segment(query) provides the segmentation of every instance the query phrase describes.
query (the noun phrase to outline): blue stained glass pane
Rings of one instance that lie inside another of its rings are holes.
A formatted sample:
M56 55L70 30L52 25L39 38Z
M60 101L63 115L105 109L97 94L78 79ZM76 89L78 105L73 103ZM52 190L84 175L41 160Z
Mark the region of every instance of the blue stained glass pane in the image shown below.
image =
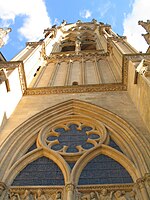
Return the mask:
M68 162L69 165L72 170L73 166L74 168L75 162Z
M46 139L50 141L57 140L57 136L50 136Z
M88 131L92 130L92 128L87 126L83 127L82 130L78 130L78 125L74 124L72 124L69 126L69 130L65 130L64 128L58 128L54 130L60 134L57 138L61 146L68 146L67 152L70 153L74 152L78 152L78 149L77 151L76 146L80 145L82 146L86 146L87 149L92 147L94 146L90 144L86 144L86 142L89 136L86 133L86 131ZM93 134L93 135L94 139L98 137L96 136L94 136L96 134ZM54 150L58 149L55 147L53 147ZM49 141L51 139L51 137L48 137ZM52 137L53 140L55 138L53 137Z
M86 143L81 146L85 149L89 149L93 147L94 147L94 145L90 143Z
M64 185L64 178L62 173L58 166L51 160L45 157L43 157L34 161L25 167L17 176L14 181L12 185L15 186L25 186L30 185L28 186L35 185Z
M37 148L36 143L35 143L27 150L26 154L27 153Z
M107 156L103 155L99 155L88 163L87 165L83 170L80 176L79 183L79 185L94 184L120 184L131 183L133 182L131 177L124 167L114 160Z
M90 134L89 137L91 139L99 139L101 137L99 135L95 134Z
M111 139L110 140L109 146L110 146L115 149L123 153L119 146Z
M58 151L62 149L64 147L60 144L55 144L57 145L52 146L52 149L56 151Z

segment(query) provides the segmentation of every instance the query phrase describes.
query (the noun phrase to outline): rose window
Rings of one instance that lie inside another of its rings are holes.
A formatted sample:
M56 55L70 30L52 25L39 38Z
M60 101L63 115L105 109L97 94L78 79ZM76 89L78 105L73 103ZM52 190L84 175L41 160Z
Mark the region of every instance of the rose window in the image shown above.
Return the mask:
M52 143L52 141L56 141L59 143L52 146L52 149L60 151L65 151L68 153L77 152L81 150L88 149L94 146L94 140L97 140L97 142L100 138L100 136L92 131L92 128L88 126L84 126L81 128L76 124L72 124L68 126L67 126L64 128L58 128L53 131L55 132L51 132L52 137L51 135L46 139L48 140L47 143L48 144ZM58 136L54 136L52 135L56 135ZM91 133L90 134L90 135L87 134Z
M107 143L108 139L108 137L106 129L103 124L97 123L99 124L93 123L92 124L92 119L89 123L88 121L83 119L79 121L76 120L78 116L74 116L75 119L71 119L61 121L61 123L54 124L51 126L49 125L42 130L40 134L40 138L39 142L40 146L42 145L43 147L57 152L61 154L62 155L67 155L72 156L82 154L86 151L98 145L105 143Z

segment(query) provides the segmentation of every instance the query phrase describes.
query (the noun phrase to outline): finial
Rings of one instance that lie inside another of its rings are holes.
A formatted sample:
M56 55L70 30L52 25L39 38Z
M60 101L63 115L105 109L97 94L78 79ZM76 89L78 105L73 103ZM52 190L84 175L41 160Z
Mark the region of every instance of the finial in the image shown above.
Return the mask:
M93 23L97 23L97 20L93 18L92 21Z
M77 23L82 23L82 21L80 20L78 20Z
M0 29L0 47L4 46L5 42L4 43L4 39L8 33L12 31L12 29L10 28L5 28L7 29L1 28Z
M56 28L57 25L55 23L52 27L52 28Z
M67 21L65 20L63 20L61 24L62 25L66 25Z

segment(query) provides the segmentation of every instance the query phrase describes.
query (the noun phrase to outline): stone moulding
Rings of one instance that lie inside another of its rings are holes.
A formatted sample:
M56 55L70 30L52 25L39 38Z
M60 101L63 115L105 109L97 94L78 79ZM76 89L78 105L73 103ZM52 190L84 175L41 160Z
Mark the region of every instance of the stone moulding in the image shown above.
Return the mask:
M114 91L125 91L127 90L127 86L120 83L114 83L116 84L111 83L113 84L102 84L90 85L82 86L84 85L64 86L49 87L37 88L28 88L24 93L24 95L38 95L53 94L70 93L80 93L93 92L97 92Z
M84 192L84 191L88 191L90 190L92 191L104 189L104 188L110 190L110 191L113 190L120 190L131 191L133 188L134 184L103 184L99 185L88 185L78 186L78 190Z
M11 71L17 68L18 68L19 77L20 81L21 89L22 89L22 93L24 93L27 88L26 78L24 69L24 65L22 61L13 61L7 62L1 61L0 64L0 69L6 69L7 71Z

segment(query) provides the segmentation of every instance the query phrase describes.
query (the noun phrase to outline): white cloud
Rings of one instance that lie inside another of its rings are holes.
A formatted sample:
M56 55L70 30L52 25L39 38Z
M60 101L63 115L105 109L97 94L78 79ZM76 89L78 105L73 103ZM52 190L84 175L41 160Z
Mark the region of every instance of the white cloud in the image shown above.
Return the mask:
M54 22L53 24L60 25L60 22L58 18L56 18L55 17Z
M86 19L91 17L92 14L90 10L86 10L86 9L82 11L81 10L80 15L81 17Z
M17 0L3 0L5 1L0 1L0 18L2 22L1 22L0 26L6 26L6 27L10 26L15 23L15 18L19 16L20 18L21 16L23 20L23 24L21 24L19 29L18 30L21 36L25 37L27 40L32 41L40 39L42 37L43 31L46 28L51 26L51 22L47 12L46 7L44 0L27 0L23 1Z
M147 21L147 19L150 19L150 4L149 0L134 0L134 2L132 6L132 10L131 13L127 14L127 16L125 16L124 22L123 27L124 25L124 35L127 36L127 39L130 44L139 51L143 51L144 52L147 50L148 46L146 42L141 34L143 34L145 33L145 29L143 29L139 24L138 26L138 21L143 20L143 21Z
M102 18L106 15L110 8L114 7L114 5L110 2L112 1L108 1L104 4L100 6L102 7L99 8L100 14L101 19Z

